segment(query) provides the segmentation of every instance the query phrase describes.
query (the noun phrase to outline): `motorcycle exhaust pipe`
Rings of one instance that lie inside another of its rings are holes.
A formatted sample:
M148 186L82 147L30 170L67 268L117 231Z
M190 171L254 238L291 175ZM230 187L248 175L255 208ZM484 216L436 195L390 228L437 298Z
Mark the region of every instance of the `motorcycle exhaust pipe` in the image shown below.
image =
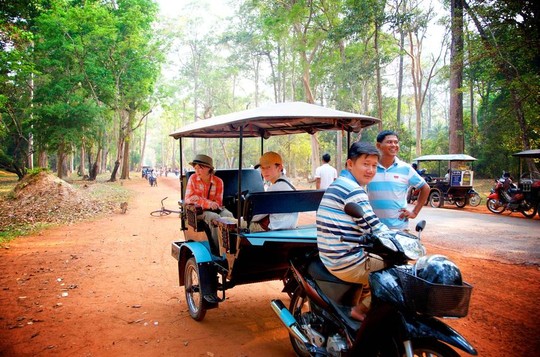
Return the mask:
M287 328L292 335L297 339L306 345L311 345L309 340L303 333L300 329L298 324L293 315L290 313L281 300L277 299L271 300L271 306L274 311L281 321Z

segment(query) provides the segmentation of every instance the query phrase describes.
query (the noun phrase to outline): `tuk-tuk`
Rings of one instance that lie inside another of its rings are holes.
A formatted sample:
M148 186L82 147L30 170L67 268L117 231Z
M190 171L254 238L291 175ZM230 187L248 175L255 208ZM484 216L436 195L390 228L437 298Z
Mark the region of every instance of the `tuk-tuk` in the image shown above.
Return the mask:
M446 154L444 155L425 155L414 159L420 169L423 166L427 167L432 170L423 175L430 187L430 192L428 202L430 206L436 208L443 207L445 202L456 205L457 207L462 208L468 204L472 206L479 206L481 199L480 195L473 188L474 173L472 167L472 163L476 158L463 154Z
M237 151L238 165L236 169L217 169L214 174L224 180L224 206L234 214L234 218L223 218L214 222L218 228L218 236L215 241L206 223L200 219L200 207L184 203L186 185L190 172L184 172L180 157L181 221L181 230L184 239L172 243L172 255L178 262L179 285L185 287L185 295L189 312L193 319L200 321L204 318L207 310L215 308L225 300L225 291L237 285L284 279L291 258L300 254L304 254L316 248L316 225L312 224L299 226L295 229L252 232L247 228L254 215L260 214L306 212L317 211L324 190L302 190L275 192L265 192L261 173L244 162L244 138L260 138L261 144L257 158L264 153L264 140L272 136L306 133L311 134L321 131L335 130L348 133L348 145L350 141L350 135L379 122L379 119L363 115L334 110L315 105L299 102L273 104L272 105L215 117L187 125L169 135L179 140L181 156L183 151L183 138L236 138L238 142Z
M523 167L523 159L534 159L538 164L540 157L540 149L532 149L523 151L513 154L513 156L520 158L520 177L518 186L521 192L525 195L525 199L533 205L536 209L538 216L540 216L540 172L533 170L538 167L535 167L531 170L530 168L526 170Z

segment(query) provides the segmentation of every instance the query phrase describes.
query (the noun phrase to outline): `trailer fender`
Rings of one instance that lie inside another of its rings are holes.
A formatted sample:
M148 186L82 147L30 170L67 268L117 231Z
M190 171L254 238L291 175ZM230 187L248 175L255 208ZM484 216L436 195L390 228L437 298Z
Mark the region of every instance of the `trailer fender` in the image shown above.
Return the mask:
M201 242L192 241L188 242L174 242L172 246L172 254L174 258L178 260L178 267L179 285L184 287L184 274L185 266L189 258L194 257L199 267L203 266L207 267L213 260L212 256L208 242Z

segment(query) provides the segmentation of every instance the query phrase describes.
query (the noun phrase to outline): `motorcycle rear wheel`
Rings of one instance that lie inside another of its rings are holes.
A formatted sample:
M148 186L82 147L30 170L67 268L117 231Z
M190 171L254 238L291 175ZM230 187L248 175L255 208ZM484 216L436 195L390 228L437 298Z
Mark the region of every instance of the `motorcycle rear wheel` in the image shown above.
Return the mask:
M524 207L522 211L521 212L525 217L529 218L533 218L535 215L537 211L537 207L530 203L525 201L522 204Z
M431 207L435 208L439 208L443 206L444 200L444 198L440 191L436 190L432 190L429 196L428 201Z
M310 304L303 289L297 288L295 292L293 293L289 307L290 312L301 326L306 325L306 321L303 321L305 316L309 315L311 313L311 309ZM294 350L298 357L310 357L311 355L302 342L298 341L292 334L289 334L290 340Z
M499 204L498 200L492 198L487 200L486 205L489 211L496 214L500 214L505 210L505 206Z

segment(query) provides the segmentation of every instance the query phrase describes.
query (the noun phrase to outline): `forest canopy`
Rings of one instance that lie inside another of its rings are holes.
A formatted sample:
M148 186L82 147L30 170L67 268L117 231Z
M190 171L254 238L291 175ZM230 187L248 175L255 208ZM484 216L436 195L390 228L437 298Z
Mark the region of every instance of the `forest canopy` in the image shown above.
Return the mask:
M479 159L475 167L477 176L496 177L504 170L517 170L517 160L511 154L540 147L540 61L539 4L535 1L507 0L500 1L456 0L447 1L395 0L233 0L225 2L200 1L188 2L175 14L160 9L167 1L137 0L26 0L0 3L0 167L21 177L35 167L51 168L61 177L74 172L93 180L98 173L108 172L113 181L144 165L174 169L179 167L178 143L167 135L187 123L273 102L302 101L380 118L383 125L365 130L355 140L373 141L380 128L399 131L401 144L400 159L407 161L424 154L466 153ZM344 151L342 132L327 132L312 136L272 138L264 148L281 152L292 176L310 177L322 154L329 151L339 169ZM234 142L194 140L183 146L185 160L202 151L216 158L217 168L233 167L236 156ZM258 155L259 143L248 141L245 148L248 157ZM211 13L218 2L228 7L227 15ZM531 160L529 169L536 170Z

